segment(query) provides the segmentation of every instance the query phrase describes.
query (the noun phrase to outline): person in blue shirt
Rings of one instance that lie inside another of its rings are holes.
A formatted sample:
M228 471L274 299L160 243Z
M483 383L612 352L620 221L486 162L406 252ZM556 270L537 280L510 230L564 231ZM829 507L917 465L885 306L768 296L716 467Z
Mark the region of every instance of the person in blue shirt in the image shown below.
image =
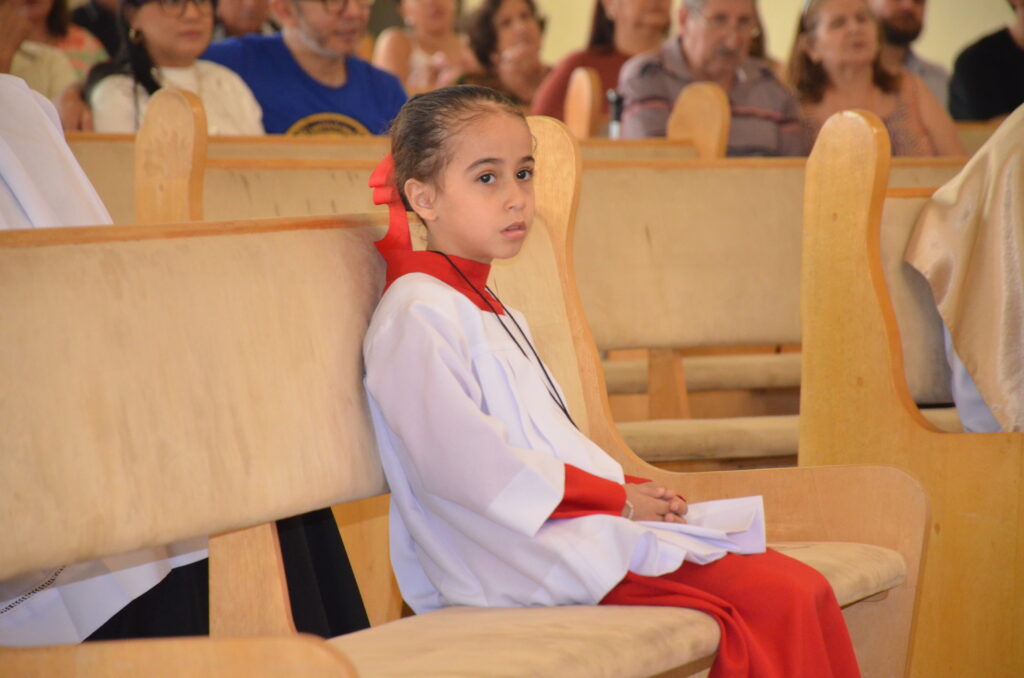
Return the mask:
M271 6L282 27L281 33L269 36L249 35L220 41L211 45L202 58L224 65L239 74L252 91L263 110L266 133L298 135L319 134L384 134L407 98L399 79L354 55L367 29L371 0L271 0Z

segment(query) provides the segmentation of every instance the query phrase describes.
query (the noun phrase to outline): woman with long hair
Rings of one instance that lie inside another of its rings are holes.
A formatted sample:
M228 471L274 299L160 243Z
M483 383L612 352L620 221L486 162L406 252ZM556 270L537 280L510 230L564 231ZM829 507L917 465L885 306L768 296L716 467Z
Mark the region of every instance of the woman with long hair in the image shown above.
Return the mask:
M838 111L855 108L870 110L883 120L890 134L893 155L908 156L960 155L964 152L957 138L954 123L921 79L910 73L894 74L883 68L880 59L880 29L865 0L809 0L801 15L789 62L789 80L796 92L801 105L803 123L811 142L829 116Z
M670 0L598 0L595 4L589 41L586 49L569 54L560 61L541 85L534 98L532 109L533 113L563 119L565 97L571 72L578 67L592 67L598 72L604 90L613 89L617 86L619 71L626 60L637 54L657 48L666 39L670 21ZM602 98L602 110L607 110L607 102Z
M53 46L64 52L71 62L79 78L83 78L92 65L106 60L108 56L101 42L87 30L71 23L67 0L23 0L22 10L31 27L27 39Z
M538 88L551 69L541 61L540 53L544 22L538 13L534 0L484 0L469 18L467 32L472 50L483 70L479 73L469 73L460 78L458 82L486 86L500 91L519 105L529 108Z
M164 85L191 91L200 97L206 110L208 128L210 135L229 134L254 135L263 134L262 111L245 82L230 69L199 58L209 44L212 36L214 15L212 0L122 0L119 7L120 29L123 34L125 48L114 60L98 65L91 70L85 88L85 96L91 107L96 132L137 132L150 97Z
M455 30L456 0L395 0L405 26L385 29L376 40L372 61L374 65L398 76L410 95L427 91L452 84L464 73L480 69L466 38Z

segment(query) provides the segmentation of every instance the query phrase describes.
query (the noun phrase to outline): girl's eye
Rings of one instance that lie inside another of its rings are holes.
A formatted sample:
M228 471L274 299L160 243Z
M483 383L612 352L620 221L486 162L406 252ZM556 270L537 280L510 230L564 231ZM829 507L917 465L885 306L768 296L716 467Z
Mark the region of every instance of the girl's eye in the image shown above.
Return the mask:
M484 184L490 184L492 183L497 179L493 173L486 173L478 177L478 181Z
M533 169L524 169L519 170L516 174L516 179L523 181L527 181L531 179L533 174Z

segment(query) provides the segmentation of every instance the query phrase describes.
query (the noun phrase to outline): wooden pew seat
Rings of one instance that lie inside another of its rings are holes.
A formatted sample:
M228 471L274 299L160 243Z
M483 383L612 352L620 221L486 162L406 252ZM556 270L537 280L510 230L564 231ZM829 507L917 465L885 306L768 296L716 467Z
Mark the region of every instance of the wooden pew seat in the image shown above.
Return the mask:
M557 676L561 678L624 678L654 675L668 667L685 666L697 671L709 666L720 637L718 624L707 615L690 609L614 606L563 606L559 607L506 609L455 607L399 620L381 627L334 638L329 644L343 652L363 675L384 678L471 676L481 678L521 676ZM821 571L831 584L841 605L845 606L901 584L907 568L899 554L875 545L839 543L790 543L777 545L777 549Z

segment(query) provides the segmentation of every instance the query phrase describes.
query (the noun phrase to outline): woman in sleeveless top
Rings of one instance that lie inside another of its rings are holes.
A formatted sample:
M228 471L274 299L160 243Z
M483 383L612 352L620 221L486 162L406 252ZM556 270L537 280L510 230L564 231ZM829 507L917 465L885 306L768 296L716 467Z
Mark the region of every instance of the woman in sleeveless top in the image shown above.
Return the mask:
M392 73L400 79L410 95L453 84L463 73L478 70L479 66L464 36L455 31L455 0L395 0L405 24L404 28L389 28L382 32L376 42L372 62L376 66Z
M807 135L809 148L823 123L835 112L854 108L870 110L883 120L890 134L893 156L963 155L964 151L957 138L954 123L920 78L907 72L895 74L883 69L880 60L879 26L864 0L810 0L801 16L789 63L789 79L798 96L802 111L802 123Z

